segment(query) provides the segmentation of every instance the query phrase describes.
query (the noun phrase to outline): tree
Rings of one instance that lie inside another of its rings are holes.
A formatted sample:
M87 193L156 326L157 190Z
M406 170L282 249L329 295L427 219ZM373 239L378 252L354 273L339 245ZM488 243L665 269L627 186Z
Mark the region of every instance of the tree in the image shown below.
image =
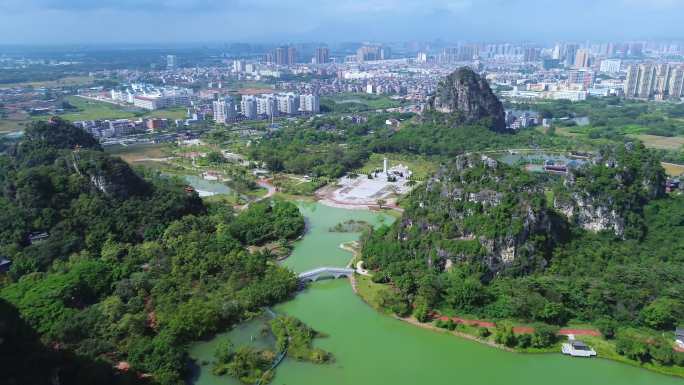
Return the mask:
M506 322L502 322L497 324L495 334L495 342L499 344L503 345L507 347L512 347L516 346L517 342L517 338L513 330L513 326Z
M641 317L645 325L652 328L662 330L672 330L684 313L683 308L684 307L680 301L668 298L663 298L661 297L652 302L641 311Z
M234 346L229 339L225 338L218 343L215 351L214 356L218 361L219 363L224 364L230 362L235 352L234 350Z
M465 277L461 274L457 272L449 275L448 277L446 289L444 296L446 302L455 309L469 312L478 306L482 304L484 297L483 293L484 289L479 280L473 277Z
M517 347L524 349L528 348L533 345L533 339L532 335L528 334L522 334L518 336L517 337Z
M568 317L568 313L564 305L560 303L552 302L547 302L537 316L537 318L545 322L557 325L562 325L567 321Z
M532 335L531 342L532 346L536 348L542 348L547 347L552 345L556 342L558 329L552 326L544 324L540 324L535 326L535 330Z
M221 153L219 152L213 151L208 153L206 158L209 163L216 164L224 163L225 159Z
M648 347L646 344L630 335L618 335L616 339L616 350L618 354L626 356L627 358L641 362L647 362L650 358Z
M423 323L429 321L430 315L430 310L427 302L423 297L419 297L414 303L414 308L413 315L418 321Z
M607 339L613 339L615 336L617 330L618 324L616 321L610 318L601 318L595 323L602 335Z

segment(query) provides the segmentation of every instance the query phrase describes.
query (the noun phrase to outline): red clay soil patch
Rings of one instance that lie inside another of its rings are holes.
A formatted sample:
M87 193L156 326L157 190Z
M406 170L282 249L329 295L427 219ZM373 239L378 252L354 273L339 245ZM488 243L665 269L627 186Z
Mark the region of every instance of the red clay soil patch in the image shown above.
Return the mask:
M471 326L489 328L494 328L497 326L494 322L478 320L470 320L457 317L453 317L443 316L436 312L432 312L431 316L445 322L451 320L456 323L463 324ZM591 329L560 329L557 335L567 335L571 334L579 336L583 335L586 336L592 336L599 337L602 335L599 331ZM533 334L536 330L532 327L524 326L515 326L512 331L516 334ZM681 351L684 351L683 347Z
M513 327L513 332L516 334L533 334L535 330L533 327L519 326L515 327Z
M558 335L567 335L571 334L576 335L582 335L600 337L601 335L600 331L589 329L563 329L559 330Z

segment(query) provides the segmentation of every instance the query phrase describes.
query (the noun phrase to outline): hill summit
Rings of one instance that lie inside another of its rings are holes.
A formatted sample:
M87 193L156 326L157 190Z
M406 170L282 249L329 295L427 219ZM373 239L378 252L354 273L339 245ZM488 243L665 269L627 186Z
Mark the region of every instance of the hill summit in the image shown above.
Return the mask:
M456 114L461 123L473 123L487 118L491 119L491 130L498 132L508 132L505 121L505 113L502 103L492 91L487 81L479 75L467 67L461 67L449 75L440 82L435 93L428 101L428 109L451 114Z

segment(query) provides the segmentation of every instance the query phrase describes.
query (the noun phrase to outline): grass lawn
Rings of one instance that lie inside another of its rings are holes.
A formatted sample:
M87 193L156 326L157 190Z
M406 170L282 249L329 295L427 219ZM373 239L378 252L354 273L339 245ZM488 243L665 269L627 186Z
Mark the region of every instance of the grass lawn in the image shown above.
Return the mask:
M73 121L80 120L130 119L139 118L165 118L173 120L186 118L186 109L183 107L165 109L150 111L146 111L132 106L128 107L106 102L92 100L74 96L68 96L67 101L79 109L75 112L71 112L61 115L62 118Z
M142 118L164 118L172 120L178 120L186 119L187 115L187 109L183 107L177 107L173 108L151 111L145 114Z
M314 180L306 180L301 177L299 177L292 175L282 174L278 174L273 177L272 184L280 191L287 194L307 196L312 196L317 189L325 185L327 181L322 179Z
M26 120L20 120L0 119L0 133L7 133L16 131L23 130L25 126L28 121Z
M268 189L260 187L259 188L252 190L247 194L250 196L256 198L261 198L265 196L268 193Z
M553 208L553 204L555 197L553 190L548 189L544 191L544 192L547 203L547 205L549 208Z
M629 135L642 141L646 147L658 149L673 150L678 150L684 146L684 137L679 136L675 137L665 137L661 136L651 135L641 134L643 135Z
M112 156L118 156L128 163L136 162L148 158L162 158L168 156L169 152L169 144L142 144L144 145L121 146L122 145L109 146L104 149Z
M400 101L389 98L391 97L380 95L373 95L361 93L342 93L322 98L322 102L334 103L340 107L344 107L345 104L353 104L364 105L371 110L391 108L399 107L403 104Z
M357 289L358 293L363 300L376 310L383 313L389 314L389 311L381 306L380 298L382 292L390 290L390 288L385 285L372 282L370 277L356 274Z
M667 163L663 162L661 164L669 176L678 176L684 174L684 165L680 165L671 163Z
M25 87L31 86L35 88L48 87L72 86L79 85L84 85L92 83L93 79L88 76L70 76L55 80L42 81L28 82L24 82L4 84L0 84L0 88Z
M73 121L80 120L92 120L115 119L127 119L134 118L143 111L134 108L128 109L118 105L110 103L91 100L75 96L67 96L67 101L79 110L75 112L69 112L60 116L64 119Z
M555 130L556 134L560 136L572 137L576 137L581 135L583 135L573 130L574 127L556 127Z

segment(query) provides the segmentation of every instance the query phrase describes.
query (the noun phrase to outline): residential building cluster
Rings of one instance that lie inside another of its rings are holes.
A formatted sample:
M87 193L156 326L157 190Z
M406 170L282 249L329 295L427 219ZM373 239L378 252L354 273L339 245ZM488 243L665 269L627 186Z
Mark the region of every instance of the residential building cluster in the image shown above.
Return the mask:
M251 95L242 95L241 99L239 104L235 103L231 97L225 97L213 102L213 111L214 121L218 123L223 124L240 120L251 120L272 118L278 116L292 116L302 114L315 114L320 112L320 96L317 94L297 94L291 92L286 93Z
M656 63L641 63L628 66L626 80L624 86L624 93L627 98L649 99L662 100L673 99L678 100L684 96L684 64L673 65L668 63L654 64Z
M152 132L165 129L170 125L168 119L151 118L153 119L139 119L135 120L127 119L99 120L76 121L74 124L82 128L90 133L96 138L102 140L112 138L118 138L150 131Z

